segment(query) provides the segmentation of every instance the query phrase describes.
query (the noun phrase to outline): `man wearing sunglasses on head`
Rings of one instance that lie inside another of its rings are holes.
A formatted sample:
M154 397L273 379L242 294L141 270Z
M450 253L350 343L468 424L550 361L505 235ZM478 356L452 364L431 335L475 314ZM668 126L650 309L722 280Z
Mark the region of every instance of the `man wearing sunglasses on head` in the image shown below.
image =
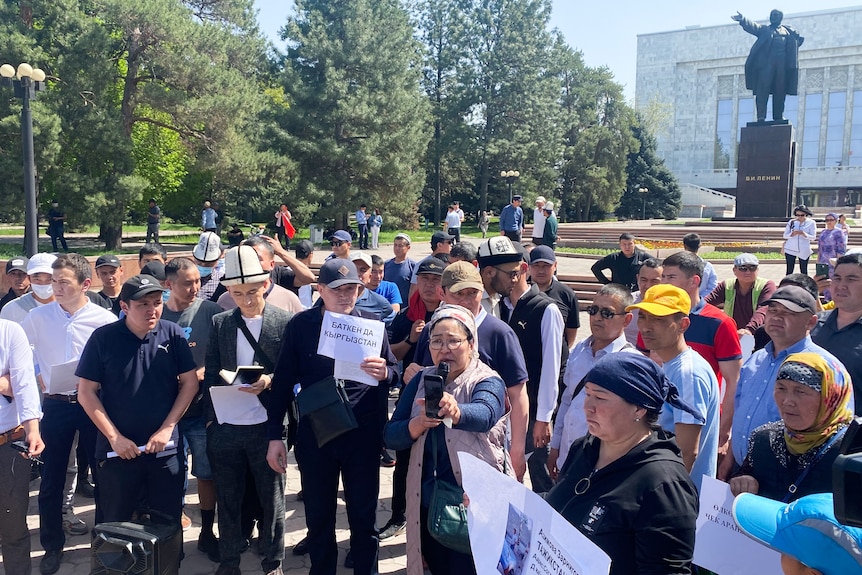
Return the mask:
M736 280L726 280L719 283L713 291L704 298L707 304L722 307L725 314L734 320L739 335L753 335L765 321L766 303L777 289L773 281L758 277L759 259L751 253L741 253L734 260L733 272Z
M332 247L332 253L325 258L325 261L336 258L343 259L350 259L351 237L350 233L344 230L338 230L329 237L330 246Z

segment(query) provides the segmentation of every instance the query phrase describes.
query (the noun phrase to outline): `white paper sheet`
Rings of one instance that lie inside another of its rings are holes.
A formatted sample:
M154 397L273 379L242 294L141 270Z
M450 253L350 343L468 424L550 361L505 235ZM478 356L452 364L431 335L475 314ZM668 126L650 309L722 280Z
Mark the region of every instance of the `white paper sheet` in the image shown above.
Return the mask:
M755 343L754 335L747 334L739 337L742 354L742 361L745 362L752 353Z
M324 315L317 353L323 356L359 364L366 358L380 355L385 334L385 326L382 321L373 320L326 311Z
M50 395L58 393L70 393L78 389L78 382L82 379L75 374L75 370L78 369L78 359L51 366L50 373L45 391Z
M214 386L209 389L217 419L220 424L226 423L236 425L254 425L267 421L267 412L256 395L241 390L241 388L250 386Z
M334 377L338 379L354 381L377 387L379 385L379 381L375 379L361 369L359 364L339 359L335 359L334 370Z
M164 457L176 453L176 442L173 440L171 440L166 443L165 448L163 451L157 454L157 457ZM113 451L109 451L106 455L107 459L119 457L117 453ZM146 451L146 446L145 445L141 446L137 446L138 451L142 453Z
M501 473L476 457L461 451L458 455L461 467L463 487L470 500L468 511L468 523L472 550L477 573L490 575L504 572L518 575L532 573L562 575L608 575L610 567L610 558L553 509L546 501L513 479Z
M728 484L704 475L701 487L700 505L694 553L694 563L720 575L782 575L783 571L780 566L780 554L751 539L740 530L732 516L733 495Z

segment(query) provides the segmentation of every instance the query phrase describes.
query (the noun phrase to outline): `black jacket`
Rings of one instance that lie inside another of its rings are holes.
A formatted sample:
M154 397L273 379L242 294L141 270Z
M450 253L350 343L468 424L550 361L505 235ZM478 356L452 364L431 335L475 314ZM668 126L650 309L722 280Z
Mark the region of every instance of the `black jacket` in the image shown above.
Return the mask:
M600 440L588 434L573 444L558 483L547 495L548 503L611 557L610 575L648 574L663 575L687 575L691 573L691 562L694 549L696 520L698 512L698 494L686 471L675 441L662 431L654 431L650 437L619 459L593 473L599 454ZM590 487L582 491L588 477ZM578 482L581 495L574 494Z

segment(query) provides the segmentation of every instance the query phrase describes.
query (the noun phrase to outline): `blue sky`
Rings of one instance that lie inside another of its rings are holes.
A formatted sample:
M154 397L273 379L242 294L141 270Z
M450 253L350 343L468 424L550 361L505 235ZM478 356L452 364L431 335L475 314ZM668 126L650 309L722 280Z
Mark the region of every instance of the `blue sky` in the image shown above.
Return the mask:
M816 3L811 0L746 0L733 7L721 1L687 0L656 0L652 2L627 0L613 0L609 3L574 0L553 0L551 26L561 30L570 46L582 51L588 66L607 66L625 87L626 95L630 100L634 100L637 35L679 29L694 25L709 26L731 23L730 17L738 10L751 19L766 20L772 8L779 8L787 15L859 5L861 0L820 0ZM261 29L278 47L283 45L278 39L278 30L284 23L293 6L292 0L255 0ZM751 38L741 32L739 42L751 44Z

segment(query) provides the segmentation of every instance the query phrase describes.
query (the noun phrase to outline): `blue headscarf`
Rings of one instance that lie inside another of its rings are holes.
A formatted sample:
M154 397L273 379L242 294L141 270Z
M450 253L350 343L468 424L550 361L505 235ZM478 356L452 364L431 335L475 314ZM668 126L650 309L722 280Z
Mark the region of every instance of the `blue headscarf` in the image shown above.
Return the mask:
M705 424L705 418L680 398L678 390L675 385L668 380L661 367L648 358L640 354L624 353L608 354L597 361L593 368L588 372L584 379L619 396L627 402L659 414L665 402L675 408L683 410L691 414L701 422Z

